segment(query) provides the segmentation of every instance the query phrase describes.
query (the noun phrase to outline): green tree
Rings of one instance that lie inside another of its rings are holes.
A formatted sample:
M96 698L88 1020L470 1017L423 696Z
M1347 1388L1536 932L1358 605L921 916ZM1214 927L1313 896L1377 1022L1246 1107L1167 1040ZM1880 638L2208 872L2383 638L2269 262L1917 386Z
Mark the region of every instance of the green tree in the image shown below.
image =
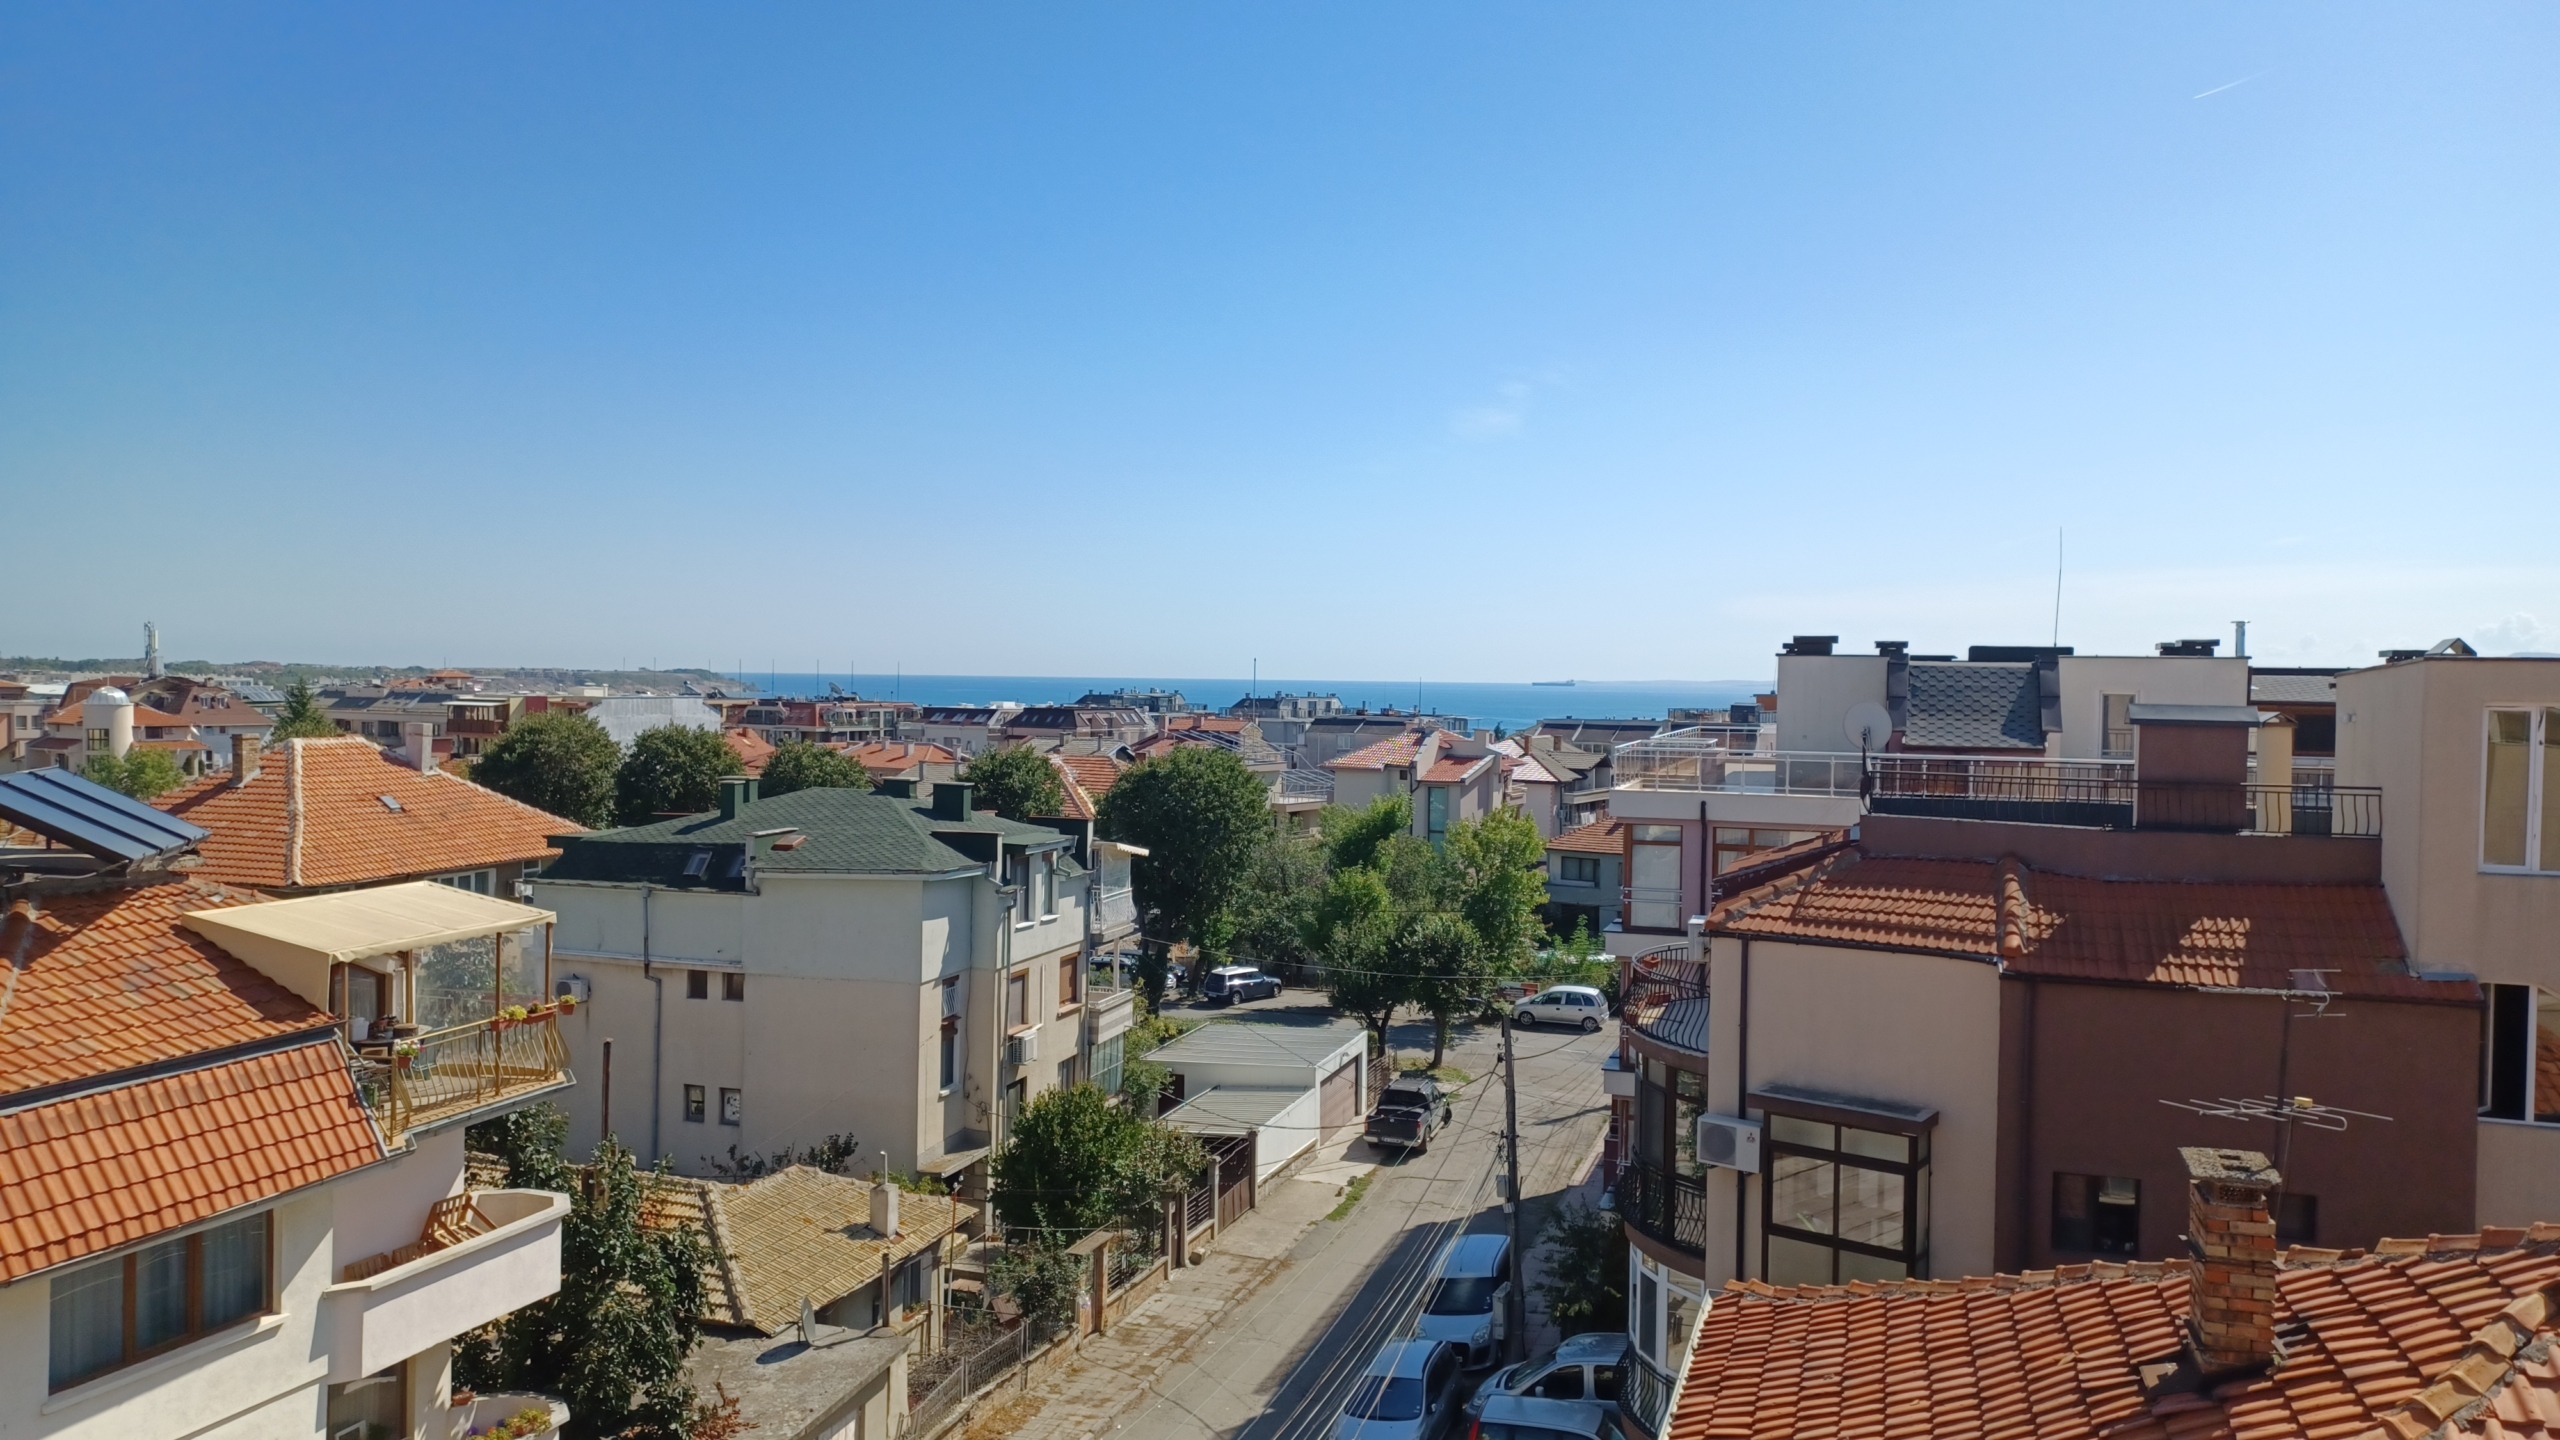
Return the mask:
M868 791L872 785L871 777L860 761L832 747L792 738L775 748L761 773L758 790L760 797L769 798L807 788L845 788Z
M583 715L561 712L535 715L511 725L474 764L472 781L525 804L591 828L612 824L616 774L621 757L619 747L595 721Z
M555 1107L543 1106L471 1128L471 1143L505 1159L510 1187L566 1190L573 1202L562 1227L561 1289L455 1344L456 1381L478 1390L545 1389L561 1394L572 1408L571 1434L620 1440L685 1440L706 1411L683 1376L683 1363L697 1336L708 1247L699 1232L677 1228L652 1229L641 1224L648 1179L617 1141L608 1135L582 1174L560 1158L567 1120Z
M1187 745L1137 765L1120 778L1101 803L1100 834L1148 849L1132 866L1133 891L1146 940L1141 972L1151 1009L1162 997L1164 946L1179 939L1203 948L1201 963L1193 967L1191 986L1195 991L1212 952L1206 947L1226 932L1230 914L1262 836L1273 824L1266 785L1229 751Z
M286 702L269 734L269 741L278 742L293 739L331 738L342 733L336 724L325 714L307 678L297 677L287 690Z
M687 815L708 811L719 803L719 782L725 777L742 773L738 759L718 731L671 724L641 732L616 772L614 807L617 820L624 825L644 824L669 815Z
M185 776L168 754L156 750L133 749L121 760L109 754L99 754L88 760L82 770L84 778L137 800L147 802L185 783Z
M1042 1243L1008 1244L989 1264L989 1277L997 1292L1009 1297L1037 1334L1059 1331L1074 1320L1089 1264L1058 1245Z
M1398 909L1382 875L1364 866L1336 873L1326 884L1314 903L1308 942L1323 968L1324 984L1333 1005L1357 1017L1372 1031L1378 1051L1383 1054L1394 1010L1411 998L1411 977L1399 969L1394 941L1399 927Z
M959 778L975 787L971 803L978 809L993 809L1006 818L1021 821L1040 816L1059 816L1065 809L1064 792L1056 768L1046 754L1020 746L983 752L961 771Z
M1010 1239L1017 1234L1034 1244L1070 1245L1095 1230L1122 1224L1152 1225L1158 1202L1169 1187L1190 1186L1207 1166L1207 1155L1198 1140L1133 1112L1090 1085L1079 1085L1046 1091L1023 1108L991 1165L992 1204Z
M1412 814L1410 798L1400 793L1380 797L1362 810L1354 810L1340 806L1329 806L1318 816L1318 829L1328 866L1338 871L1372 864L1381 845L1391 837L1410 833Z
M1451 903L1479 939L1483 963L1496 975L1515 974L1532 960L1544 931L1540 915L1546 900L1544 843L1533 822L1515 808L1503 807L1477 820L1459 823L1450 830L1444 851Z
M1447 911L1427 911L1410 917L1397 939L1397 961L1390 968L1410 976L1410 1000L1434 1019L1434 1048L1430 1067L1438 1069L1443 1061L1452 1023L1457 1016L1480 1006L1490 987L1491 978L1481 937L1459 914Z
M1328 877L1322 848L1307 837L1273 829L1267 830L1256 848L1234 911L1234 942L1239 952L1265 969L1286 976L1293 984L1302 981L1315 958L1311 937L1316 904Z
M1569 1199L1558 1207L1540 1233L1540 1249L1546 1275L1535 1286L1560 1331L1565 1334L1623 1331L1626 1321L1624 1234L1618 1216Z

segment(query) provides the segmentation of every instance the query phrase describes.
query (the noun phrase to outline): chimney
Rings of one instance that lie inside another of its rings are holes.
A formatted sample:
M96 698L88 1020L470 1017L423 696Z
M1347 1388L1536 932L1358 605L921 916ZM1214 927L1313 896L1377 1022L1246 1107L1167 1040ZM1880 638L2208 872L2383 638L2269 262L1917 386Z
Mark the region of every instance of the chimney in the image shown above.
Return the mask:
M973 785L967 782L945 781L934 784L932 798L932 813L935 818L946 820L968 820L972 812Z
M873 781L873 793L893 798L913 800L915 796L915 781L911 778L885 778Z
M733 820L757 799L757 782L753 777L729 776L720 780L720 813L723 820Z
M233 774L230 787L236 789L243 787L260 774L261 739L253 734L234 734L231 740L232 746Z
M885 1153L883 1167L876 1175L870 1194L870 1228L883 1239L894 1239L900 1235L900 1190L885 1168Z
M2200 1370L2207 1377L2264 1369L2274 1360L2277 1250L2270 1198L2282 1179L2263 1153L2233 1149L2182 1147L2180 1153L2190 1176L2188 1240L2195 1267L2190 1292L2189 1338Z
M432 725L423 721L404 721L401 726L404 756L421 773L431 772L435 768Z

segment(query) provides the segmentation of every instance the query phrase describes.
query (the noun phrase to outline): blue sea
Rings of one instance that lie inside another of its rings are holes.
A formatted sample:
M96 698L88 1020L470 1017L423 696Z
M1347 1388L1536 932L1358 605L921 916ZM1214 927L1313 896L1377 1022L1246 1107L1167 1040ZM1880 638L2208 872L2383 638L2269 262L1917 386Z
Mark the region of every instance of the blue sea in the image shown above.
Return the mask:
M1577 681L1572 686L1492 683L1152 677L1118 676L1058 677L751 672L735 677L757 693L801 697L824 694L829 683L866 698L900 700L924 704L985 705L1007 700L1028 705L1071 702L1090 692L1126 689L1178 691L1194 709L1221 710L1250 693L1333 694L1347 707L1413 709L1466 718L1473 727L1517 731L1551 718L1665 718L1670 708L1721 707L1771 687L1768 681Z

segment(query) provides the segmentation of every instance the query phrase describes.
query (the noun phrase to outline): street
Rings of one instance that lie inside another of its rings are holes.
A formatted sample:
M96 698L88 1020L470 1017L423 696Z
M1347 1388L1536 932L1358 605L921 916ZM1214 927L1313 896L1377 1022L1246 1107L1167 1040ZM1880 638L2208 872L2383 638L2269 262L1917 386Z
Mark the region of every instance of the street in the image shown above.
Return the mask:
M1425 1155L1377 1163L1365 1194L1343 1220L1315 1218L1252 1291L1202 1321L1158 1373L1111 1377L1128 1388L1115 1420L1101 1431L1146 1440L1302 1440L1329 1433L1344 1397L1382 1341L1406 1332L1421 1302L1433 1262L1450 1237L1466 1230L1500 1230L1505 1222L1494 1181L1503 1112L1496 1026L1460 1027L1445 1061L1471 1077L1456 1098L1456 1119ZM1613 1029L1590 1035L1519 1031L1524 1250L1533 1250L1546 1201L1581 1178L1595 1154L1607 1121L1599 1065L1616 1041ZM1319 1217L1344 1178L1381 1157L1354 1141L1344 1163L1309 1166L1313 1179L1283 1182L1256 1221L1280 1218L1292 1205L1286 1188L1324 1187L1294 1202ZM1294 992L1232 1013L1266 1023L1310 1023L1327 1015L1320 996ZM1398 1026L1392 1036L1400 1058L1427 1057L1431 1031L1424 1025ZM1143 1326L1157 1307L1177 1306L1186 1275L1130 1319ZM1555 1338L1532 1293L1529 1348Z

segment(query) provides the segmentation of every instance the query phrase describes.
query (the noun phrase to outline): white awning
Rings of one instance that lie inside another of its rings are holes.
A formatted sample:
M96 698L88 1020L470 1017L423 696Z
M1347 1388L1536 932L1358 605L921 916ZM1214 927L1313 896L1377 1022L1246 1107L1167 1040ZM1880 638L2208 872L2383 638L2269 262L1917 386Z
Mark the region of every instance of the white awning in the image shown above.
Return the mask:
M188 927L307 998L326 1005L329 967L520 930L556 920L556 913L431 882L419 882L186 913L181 917Z

